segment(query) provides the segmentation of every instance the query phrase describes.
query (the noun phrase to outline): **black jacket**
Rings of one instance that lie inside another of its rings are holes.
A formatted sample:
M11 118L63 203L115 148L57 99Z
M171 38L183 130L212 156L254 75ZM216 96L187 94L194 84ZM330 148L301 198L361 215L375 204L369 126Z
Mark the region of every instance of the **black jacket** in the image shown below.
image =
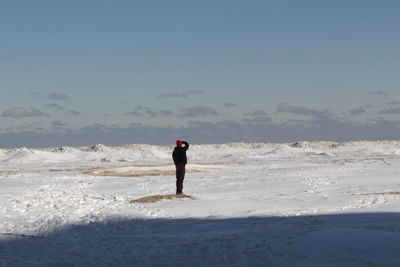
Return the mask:
M186 152L188 150L189 146L189 144L185 141L182 143L186 146L180 147L176 146L172 154L173 160L175 164L182 163L187 163L187 159Z

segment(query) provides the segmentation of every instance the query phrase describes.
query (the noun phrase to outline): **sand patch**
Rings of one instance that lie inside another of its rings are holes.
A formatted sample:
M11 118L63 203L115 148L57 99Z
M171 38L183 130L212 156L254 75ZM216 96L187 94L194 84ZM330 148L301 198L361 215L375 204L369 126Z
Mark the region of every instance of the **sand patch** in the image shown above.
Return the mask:
M152 170L135 170L123 172L110 170L98 171L85 172L83 173L87 175L100 176L109 176L128 177L149 176L161 176L166 175L164 176L171 175L175 175L175 170L160 170L154 169Z
M192 196L188 195L176 195L172 194L170 195L156 195L148 196L133 200L132 200L128 203L152 203L157 202L163 200L167 200L184 199L188 199L195 200L196 198Z
M108 176L127 177L150 176L170 176L175 175L176 171L174 165L166 165L162 166L134 166L114 168L97 170L83 172L87 175L98 176ZM202 173L213 172L219 170L215 165L209 165L191 164L186 167L186 173Z

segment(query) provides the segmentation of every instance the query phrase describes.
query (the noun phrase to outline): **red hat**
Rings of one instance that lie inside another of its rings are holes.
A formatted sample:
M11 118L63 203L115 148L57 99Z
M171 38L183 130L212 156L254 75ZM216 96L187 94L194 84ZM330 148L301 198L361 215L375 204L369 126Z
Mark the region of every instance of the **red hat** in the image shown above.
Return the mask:
M180 147L182 146L183 142L182 140L177 140L176 143L177 146Z

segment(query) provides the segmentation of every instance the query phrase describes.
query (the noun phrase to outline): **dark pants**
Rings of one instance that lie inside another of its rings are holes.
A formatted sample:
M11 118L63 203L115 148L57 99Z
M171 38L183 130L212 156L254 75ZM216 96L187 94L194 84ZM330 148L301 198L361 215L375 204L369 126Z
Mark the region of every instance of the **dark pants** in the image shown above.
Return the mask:
M185 175L185 163L177 163L176 165L175 163L176 169L176 194L182 194L183 186L183 182Z

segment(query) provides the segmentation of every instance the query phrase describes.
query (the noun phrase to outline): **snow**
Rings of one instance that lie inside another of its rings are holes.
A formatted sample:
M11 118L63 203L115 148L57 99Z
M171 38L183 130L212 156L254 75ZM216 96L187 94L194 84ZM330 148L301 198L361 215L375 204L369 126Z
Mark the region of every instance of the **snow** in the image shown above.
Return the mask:
M109 147L100 144L87 147L69 147L38 149L0 149L0 266L280 266L400 266L400 141L344 142L299 142L292 144L256 144L238 143L214 145L192 145L188 151L187 172L183 191L195 199L164 200L152 203L136 203L131 200L153 195L167 195L175 193L175 176L171 156L173 146L131 145L119 147Z

